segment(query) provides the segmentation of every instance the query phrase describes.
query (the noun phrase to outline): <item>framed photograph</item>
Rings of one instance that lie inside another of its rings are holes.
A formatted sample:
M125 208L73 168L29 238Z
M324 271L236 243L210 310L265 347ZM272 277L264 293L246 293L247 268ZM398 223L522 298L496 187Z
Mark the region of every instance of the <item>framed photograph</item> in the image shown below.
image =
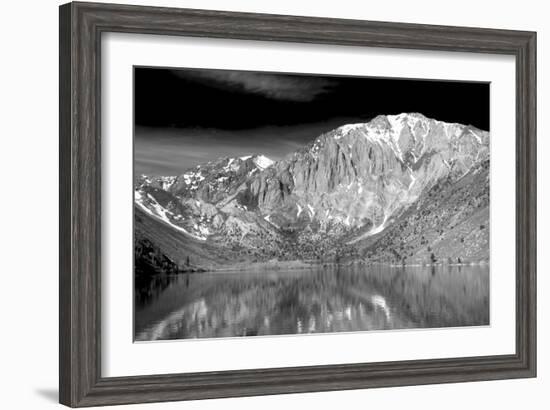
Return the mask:
M532 377L536 376L536 33L502 30L88 3L70 3L60 7L60 403L73 407Z

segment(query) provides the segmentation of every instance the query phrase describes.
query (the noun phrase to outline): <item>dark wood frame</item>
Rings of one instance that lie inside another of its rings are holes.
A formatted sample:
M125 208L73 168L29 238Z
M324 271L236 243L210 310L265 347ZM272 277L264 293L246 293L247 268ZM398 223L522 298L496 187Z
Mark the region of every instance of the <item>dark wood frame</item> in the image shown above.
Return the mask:
M271 15L89 3L70 3L60 7L60 341L60 402L73 407L289 393L532 377L536 374L536 33L532 32ZM516 353L509 355L319 366L106 378L101 376L100 298L101 235L101 148L100 85L101 35L106 32L117 32L259 40L484 53L515 55L516 63L516 316Z

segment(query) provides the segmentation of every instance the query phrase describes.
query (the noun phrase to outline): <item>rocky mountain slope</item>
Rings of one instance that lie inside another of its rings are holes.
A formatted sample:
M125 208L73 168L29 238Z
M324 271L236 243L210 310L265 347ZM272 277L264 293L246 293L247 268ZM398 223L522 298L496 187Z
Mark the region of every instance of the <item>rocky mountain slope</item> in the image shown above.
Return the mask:
M224 158L190 169L181 175L157 177L141 176L136 180L135 195L136 217L147 222L138 222L141 238L162 242L157 229L168 230L181 246L168 252L175 263L187 253L199 261L214 266L240 261L293 260L339 261L356 259L396 263L430 263L436 261L488 261L489 219L489 133L470 126L442 122L412 113L377 117L367 123L348 124L322 135L300 150L277 162L260 155L237 158ZM174 246L158 244L162 249Z

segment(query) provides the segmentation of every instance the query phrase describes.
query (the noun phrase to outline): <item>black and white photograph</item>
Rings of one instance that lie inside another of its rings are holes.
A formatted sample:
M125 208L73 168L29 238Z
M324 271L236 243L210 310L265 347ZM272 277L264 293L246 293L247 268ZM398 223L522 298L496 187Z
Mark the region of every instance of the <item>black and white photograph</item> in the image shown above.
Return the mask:
M380 78L313 74L135 66L134 71L134 341L261 336L476 326L490 326L490 83L430 79Z

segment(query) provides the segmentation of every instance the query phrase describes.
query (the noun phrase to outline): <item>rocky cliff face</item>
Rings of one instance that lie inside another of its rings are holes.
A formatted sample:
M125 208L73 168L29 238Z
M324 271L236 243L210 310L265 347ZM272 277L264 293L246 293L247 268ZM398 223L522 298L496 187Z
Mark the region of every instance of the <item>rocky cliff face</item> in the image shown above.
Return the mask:
M277 257L287 259L321 258L343 253L352 257L378 257L366 249L374 246L372 238L378 238L407 213L420 214L437 201L437 196L427 198L426 194L444 181L450 194L453 186L489 161L489 134L470 126L451 124L427 118L420 114L401 114L376 117L368 123L348 124L320 136L310 144L280 161L274 162L262 156L222 159L196 167L179 176L153 178L142 176L136 186L136 205L149 215L161 220L191 240L207 241L259 260ZM451 209L461 201L469 201L467 185L465 195L446 199ZM378 252L385 259L398 259L393 253ZM488 170L487 180L474 180L487 188L487 210L488 206Z

